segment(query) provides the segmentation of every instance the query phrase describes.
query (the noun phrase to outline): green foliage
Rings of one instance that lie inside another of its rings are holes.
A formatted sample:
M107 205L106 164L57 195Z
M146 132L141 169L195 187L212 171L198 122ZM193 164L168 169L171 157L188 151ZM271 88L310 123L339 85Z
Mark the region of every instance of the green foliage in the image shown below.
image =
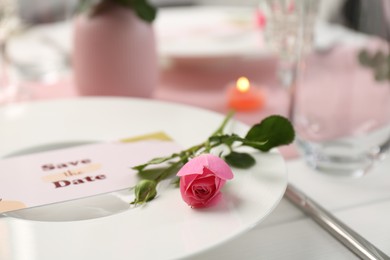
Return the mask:
M295 135L293 127L291 123L285 118L281 116L275 115L269 117L265 119L259 124L254 125L247 134L243 143L248 146L258 149L262 151L268 151L273 148L281 145L285 145L291 143L294 139Z
M366 50L362 50L359 54L358 58L360 63L364 66L369 68L373 70L374 76L377 81L390 81L390 53L387 53L387 54L383 51L379 51L372 53Z
M82 12L89 11L92 16L98 15L109 9L113 5L119 5L125 8L129 8L134 10L138 17L149 23L153 22L155 20L157 13L157 9L146 0L98 0L100 1L92 0L80 0L79 2L78 11Z
M254 158L249 154L248 153L244 153L234 152L234 151L224 157L224 159L230 166L238 168L245 169L252 167L256 162Z
M282 145L287 145L293 141L295 135L293 127L289 120L281 116L275 115L266 118L258 124L254 125L248 132L244 138L234 134L225 134L223 130L233 115L232 111L226 116L221 125L206 141L197 145L193 146L178 153L174 153L165 157L160 157L152 159L145 163L133 167L137 172L142 181L135 187L136 199L131 203L136 204L143 203L154 198L156 195L154 192L156 185L162 180L172 178L184 164L192 158L205 153L209 153L217 147L224 146L228 148L230 152L222 158L233 167L246 169L254 165L257 161L248 153L233 151L240 146L248 146L264 152L266 152L275 147ZM172 183L177 185L180 181L177 177ZM164 164L164 166L158 167L159 164Z
M157 183L157 182L153 180L149 180L143 179L135 186L135 200L130 204L142 204L147 202L155 198L157 194L157 189L156 191Z

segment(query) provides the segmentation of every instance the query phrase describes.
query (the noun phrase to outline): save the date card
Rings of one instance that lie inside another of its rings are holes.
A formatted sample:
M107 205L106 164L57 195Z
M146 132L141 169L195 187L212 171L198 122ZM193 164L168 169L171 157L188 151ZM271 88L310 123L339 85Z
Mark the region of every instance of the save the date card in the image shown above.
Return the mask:
M0 160L0 213L66 201L129 188L135 185L137 181L136 171L132 167L145 162L155 157L165 156L180 150L179 146L163 133L155 133L148 135L126 139L115 142L98 143L32 154Z

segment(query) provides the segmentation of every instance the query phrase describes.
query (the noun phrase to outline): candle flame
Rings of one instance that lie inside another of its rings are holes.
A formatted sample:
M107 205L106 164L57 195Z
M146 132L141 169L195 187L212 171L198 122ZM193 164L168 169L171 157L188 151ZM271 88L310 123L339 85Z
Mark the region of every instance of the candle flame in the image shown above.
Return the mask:
M250 86L249 80L245 77L241 77L237 80L236 85L237 89L241 92L247 92L249 90Z

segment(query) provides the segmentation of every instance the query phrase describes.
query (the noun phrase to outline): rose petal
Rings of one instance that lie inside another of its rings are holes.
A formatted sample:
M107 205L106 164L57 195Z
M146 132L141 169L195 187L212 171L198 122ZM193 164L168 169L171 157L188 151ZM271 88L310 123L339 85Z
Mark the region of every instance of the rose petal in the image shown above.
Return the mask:
M217 176L222 179L228 180L233 178L233 173L230 168L228 164L222 159L220 157L212 155L208 155L207 158L208 164L204 166Z
M215 182L215 176L209 176L205 178L197 178L192 181L189 185L185 186L185 180L189 175L188 176L184 176L180 178L184 178L183 183L182 181L181 185L183 184L184 187L187 187L184 191L187 196L191 196L193 192L193 187L200 186L210 186L214 190L216 189ZM198 176L200 175L196 175L194 176Z
M222 198L222 194L223 193L219 192L215 194L213 198L212 198L208 201L206 206L208 207L216 205L221 199Z
M195 174L191 175L187 175L180 178L180 190L182 194L186 194L188 196L187 192L190 187L191 187L193 182L196 178L196 177L200 175Z
M183 185L187 186L191 185L191 183L200 175L196 174L191 174L184 176L180 178L182 182Z
M227 181L219 178L215 178L215 182L216 190L219 191L225 184L226 182Z
M215 175L210 175L206 176L200 175L196 175L199 176L199 177L194 180L193 179L192 185L203 185L215 185L215 179L216 179Z
M221 192L217 192L219 193L214 194L214 196L207 201L192 201L192 204L187 204L194 208L201 208L210 207L216 205L220 201L222 197L222 193Z
M213 186L209 186L195 185L193 186L192 187L192 192L195 196L196 199L200 201L207 201L215 195L215 187Z
M180 190L183 200L192 207L206 207L214 205L218 202L221 196L220 190L226 182L227 179L233 179L233 174L229 166L225 161L218 157L210 154L206 154L197 157L189 161L181 168L177 174L180 178Z
M177 176L180 176L179 177L191 174L202 174L203 172L204 165L207 165L207 159L206 157L201 155L201 156L196 157L187 162L182 168L178 171Z
M233 174L228 164L222 159L217 156L209 154L204 154L199 156L192 159L188 162L181 168L177 174L179 177L191 174L203 174L203 168L205 167L211 171L214 174L220 178L227 180L233 178Z

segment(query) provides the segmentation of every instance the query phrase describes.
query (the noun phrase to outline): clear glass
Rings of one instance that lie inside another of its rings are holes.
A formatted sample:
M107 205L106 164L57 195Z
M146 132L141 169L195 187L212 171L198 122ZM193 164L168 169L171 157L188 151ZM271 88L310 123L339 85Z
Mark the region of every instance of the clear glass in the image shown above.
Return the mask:
M0 3L0 105L15 101L18 97L20 93L20 90L15 80L14 72L11 66L9 56L8 58L7 52L8 42L12 34L18 29L19 25L19 20L16 15L17 11L17 5L16 1L12 0L1 0Z
M364 0L355 15L357 29L367 34L363 37L360 33L361 41L350 44L343 43L341 38L337 46L330 52L310 56L304 63L305 71L302 75L295 93L295 100L292 110L292 116L297 135L297 143L303 153L304 158L310 166L324 173L340 176L364 176L378 160L384 157L389 149L390 141L390 58L382 59L378 56L390 55L389 43L390 35L390 19L386 11L388 7L383 6L388 0L371 2L369 6L365 6ZM364 65L362 58L363 49L371 56L369 63L377 65ZM375 20L375 32L369 27ZM353 31L349 31L350 36L357 33ZM379 66L379 60L385 61ZM375 3L377 9L372 9Z
M61 1L39 0L34 1L18 0L19 6L18 10L16 14L20 22L20 28L7 43L7 54L10 59L20 86L30 90L36 87L52 86L55 87L68 76L70 72L71 62L69 51L71 46L70 39L71 26L68 22L71 17L71 10L74 5L74 0Z
M264 36L266 44L277 54L279 61L278 74L281 85L287 89L294 85L297 77L299 63L303 56L310 52L312 48L314 35L314 26L316 22L319 0L261 0L259 3L259 15L264 16Z

